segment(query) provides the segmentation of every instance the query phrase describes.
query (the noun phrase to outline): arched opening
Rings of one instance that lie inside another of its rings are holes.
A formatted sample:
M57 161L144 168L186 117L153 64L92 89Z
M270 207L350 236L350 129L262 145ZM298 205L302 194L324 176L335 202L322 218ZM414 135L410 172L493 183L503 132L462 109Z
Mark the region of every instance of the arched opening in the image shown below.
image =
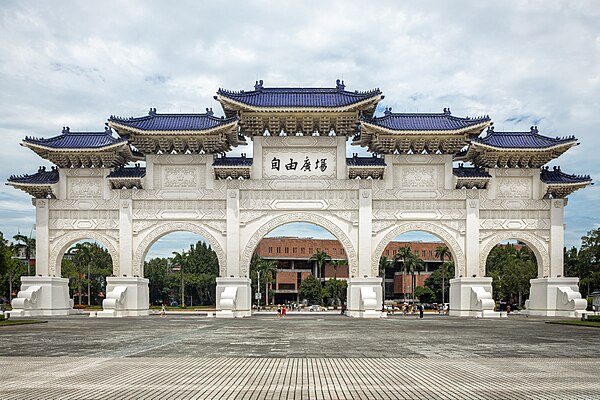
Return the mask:
M485 263L485 275L492 278L493 297L497 304L498 311L514 311L520 309L528 298L530 289L530 280L538 277L538 260L534 251L528 244L523 241L515 239L509 239L500 241L489 250Z
M405 304L409 308L420 303L427 309L442 309L449 300L449 280L456 276L454 249L438 236L424 231L405 231L387 242L380 255L378 273L384 282L383 293L387 310L402 310Z
M196 307L210 307L215 305L216 278L219 272L219 261L216 253L207 239L196 233L181 231L176 231L159 236L152 243L145 254L142 272L144 277L149 280L149 299L151 308L164 306L177 308Z
M97 241L84 239L75 242L69 245L63 254L60 263L60 275L64 278L69 278L69 297L73 299L75 304L75 308L94 307L101 307L103 301L106 295L106 277L113 275L113 259L107 248L101 243Z
M254 250L250 265L250 275L252 282L254 308L284 304L294 310L313 310L329 306L335 308L342 306L346 300L347 280L351 274L350 258L354 255L353 249L349 250L338 237L341 233L336 234L318 224L303 222L291 222L279 224L264 234Z

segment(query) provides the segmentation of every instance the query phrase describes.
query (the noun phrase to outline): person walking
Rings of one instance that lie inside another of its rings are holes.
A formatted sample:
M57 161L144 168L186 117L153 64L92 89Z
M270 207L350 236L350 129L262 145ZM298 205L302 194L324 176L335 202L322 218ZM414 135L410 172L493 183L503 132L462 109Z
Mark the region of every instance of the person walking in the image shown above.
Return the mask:
M164 302L162 305L160 316L161 314L161 318L166 318L166 308Z
M423 319L424 313L424 308L423 304L419 304L419 318L422 319Z

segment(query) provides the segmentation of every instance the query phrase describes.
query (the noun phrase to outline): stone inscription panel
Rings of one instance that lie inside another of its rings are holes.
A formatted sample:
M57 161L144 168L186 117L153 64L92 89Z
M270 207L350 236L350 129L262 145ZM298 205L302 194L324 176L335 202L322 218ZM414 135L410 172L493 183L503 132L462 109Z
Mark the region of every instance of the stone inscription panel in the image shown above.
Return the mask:
M497 198L502 199L530 199L532 195L532 177L496 177L497 189Z
M288 178L311 179L336 178L336 151L334 148L330 149L324 149L304 147L298 147L294 148L263 148L263 177L267 179Z

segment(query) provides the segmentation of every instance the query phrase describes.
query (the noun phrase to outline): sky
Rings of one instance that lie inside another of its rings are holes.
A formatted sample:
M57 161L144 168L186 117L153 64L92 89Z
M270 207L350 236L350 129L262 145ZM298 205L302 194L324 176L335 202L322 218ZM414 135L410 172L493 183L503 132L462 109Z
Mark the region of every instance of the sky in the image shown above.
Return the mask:
M39 165L51 165L18 143L26 136L49 137L59 134L63 126L70 126L72 131L102 130L109 115L144 116L152 106L160 112L201 112L211 106L218 116L223 112L213 97L218 88L251 90L255 81L263 78L265 86L333 87L337 78L343 78L349 91L380 88L385 95L376 114L391 106L395 112L440 112L447 106L458 116L490 115L497 130L526 130L537 124L541 134L552 136L576 135L581 144L548 165L560 165L564 171L600 177L598 121L600 102L600 1L430 1L408 2L382 1L246 1L234 3L191 1L129 1L125 2L31 1L4 1L0 4L0 108L0 170L5 179L12 174L35 173ZM583 234L600 226L600 185L596 185L571 195L565 213L565 245L578 245ZM28 194L2 184L0 191L0 229L6 237L30 231L36 217Z

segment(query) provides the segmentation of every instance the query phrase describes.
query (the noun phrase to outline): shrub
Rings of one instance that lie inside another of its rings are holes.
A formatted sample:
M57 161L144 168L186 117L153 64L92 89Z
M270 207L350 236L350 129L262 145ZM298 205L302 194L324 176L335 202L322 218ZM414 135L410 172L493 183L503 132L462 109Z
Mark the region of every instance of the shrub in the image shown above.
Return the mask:
M0 321L4 321L6 319L4 314L0 314Z
M600 322L600 315L588 315L587 318L588 321L593 322Z
M86 305L82 304L76 304L72 307L75 309L79 309L78 310L82 309L86 309Z

